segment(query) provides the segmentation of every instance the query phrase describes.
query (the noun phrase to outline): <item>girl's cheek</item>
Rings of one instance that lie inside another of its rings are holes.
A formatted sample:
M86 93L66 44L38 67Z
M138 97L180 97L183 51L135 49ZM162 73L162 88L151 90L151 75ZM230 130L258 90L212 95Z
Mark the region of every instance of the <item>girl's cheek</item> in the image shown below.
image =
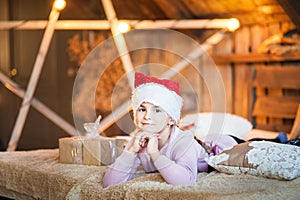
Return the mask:
M135 120L136 125L137 124L142 121L140 120L142 119L141 116L142 118L141 113L137 112L134 120Z

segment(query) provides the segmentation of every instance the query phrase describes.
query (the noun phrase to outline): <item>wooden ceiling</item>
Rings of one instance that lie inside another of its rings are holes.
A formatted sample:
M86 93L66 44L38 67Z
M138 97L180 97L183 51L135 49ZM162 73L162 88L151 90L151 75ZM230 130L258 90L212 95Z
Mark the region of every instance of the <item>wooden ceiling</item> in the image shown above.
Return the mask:
M223 18L236 18L240 20L241 25L258 24L266 24L276 22L293 22L299 30L300 18L300 0L205 0L207 1L199 0L112 0L118 17L120 19L133 19L138 20L149 19L153 20L164 19L200 19ZM61 18L64 19L106 19L100 0L69 0L68 5L62 13Z

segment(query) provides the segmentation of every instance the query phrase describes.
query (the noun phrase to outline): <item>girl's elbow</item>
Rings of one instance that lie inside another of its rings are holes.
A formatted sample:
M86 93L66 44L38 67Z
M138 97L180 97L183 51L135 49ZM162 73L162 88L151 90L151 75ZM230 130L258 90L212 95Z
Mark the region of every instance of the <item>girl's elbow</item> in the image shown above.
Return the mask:
M103 188L109 187L109 186L113 185L110 180L108 180L105 176L103 179Z
M103 179L103 188L109 187L109 186L117 184L115 179L112 177L115 177L111 175L110 171L107 171L104 176Z
M107 188L107 187L111 185L106 182L103 182L103 188Z
M103 188L106 188L110 186L115 185L120 183L120 181L116 181L109 179L110 180L105 180L104 178L103 183Z

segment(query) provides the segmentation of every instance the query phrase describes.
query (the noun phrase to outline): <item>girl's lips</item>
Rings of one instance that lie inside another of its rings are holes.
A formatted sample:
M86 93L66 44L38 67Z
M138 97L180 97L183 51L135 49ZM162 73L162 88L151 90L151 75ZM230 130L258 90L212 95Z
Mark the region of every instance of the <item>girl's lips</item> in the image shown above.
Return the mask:
M151 123L142 123L142 125L147 126L151 125Z

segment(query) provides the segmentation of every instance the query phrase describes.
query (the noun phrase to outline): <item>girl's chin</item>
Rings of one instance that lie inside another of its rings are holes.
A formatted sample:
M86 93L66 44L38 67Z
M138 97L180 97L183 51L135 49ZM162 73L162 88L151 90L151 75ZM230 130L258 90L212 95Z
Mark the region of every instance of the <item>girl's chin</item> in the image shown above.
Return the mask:
M149 125L143 125L140 127L140 131L141 130L145 132L152 133L157 133L161 132L163 128L161 127L156 127Z
M156 132L152 129L146 128L142 128L144 129L140 129L144 132L150 133L154 133Z
M143 127L141 130L145 132L152 133L157 133L161 130L156 130L152 128L148 127Z

